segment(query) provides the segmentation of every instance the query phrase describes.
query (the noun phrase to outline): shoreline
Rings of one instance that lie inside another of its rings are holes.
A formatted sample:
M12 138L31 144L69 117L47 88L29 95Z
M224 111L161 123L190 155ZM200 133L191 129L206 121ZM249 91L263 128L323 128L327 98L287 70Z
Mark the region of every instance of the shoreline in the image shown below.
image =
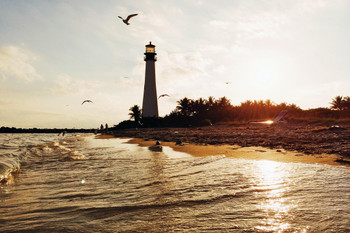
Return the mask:
M279 162L293 162L310 163L325 164L335 166L345 166L350 167L350 163L345 160L345 163L343 157L339 155L322 153L318 154L308 154L294 150L286 150L282 148L277 149L275 148L270 148L259 146L244 146L221 143L215 144L201 144L190 142L186 142L182 145L176 145L176 140L166 141L155 139L151 137L136 137L140 135L135 134L134 136L119 136L108 134L96 135L96 139L106 139L119 138L130 139L127 143L137 144L142 147L149 147L155 145L156 141L160 142L161 146L166 146L171 148L175 151L186 153L195 156L206 156L225 155L226 157L247 159L254 160L267 160ZM140 131L139 129L134 131Z
M175 142L179 141L186 143L205 145L221 145L225 144L232 145L238 145L244 147L259 146L272 149L283 149L289 151L296 151L306 154L334 154L338 155L343 159L350 159L350 123L340 124L335 125L331 124L284 123L270 125L256 124L232 125L219 125L203 127L189 128L148 128L116 130L108 133L116 137L142 138L148 140L155 140L169 142Z

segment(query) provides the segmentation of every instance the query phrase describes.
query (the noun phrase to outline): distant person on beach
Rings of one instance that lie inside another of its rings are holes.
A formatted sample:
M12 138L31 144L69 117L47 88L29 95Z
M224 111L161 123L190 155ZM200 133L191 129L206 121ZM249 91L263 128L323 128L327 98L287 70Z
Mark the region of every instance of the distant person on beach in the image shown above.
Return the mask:
M105 126L105 130L108 130L108 124L106 122Z
M103 124L101 124L100 129L101 131L105 129L104 128Z
M63 137L65 135L66 131L61 131L63 132L59 132L58 136L62 135Z

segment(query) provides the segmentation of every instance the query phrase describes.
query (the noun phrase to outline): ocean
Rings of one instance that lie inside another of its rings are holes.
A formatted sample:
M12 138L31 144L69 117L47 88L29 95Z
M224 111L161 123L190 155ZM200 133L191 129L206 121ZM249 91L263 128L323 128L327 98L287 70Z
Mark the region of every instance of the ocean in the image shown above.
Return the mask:
M229 158L224 155L194 157L188 154L174 151L169 147L163 147L163 152L156 152L134 144L127 143L129 139L95 139L94 135L67 134L63 137L52 134L0 134L0 228L0 232L338 232L350 232L350 167L302 163L287 163Z

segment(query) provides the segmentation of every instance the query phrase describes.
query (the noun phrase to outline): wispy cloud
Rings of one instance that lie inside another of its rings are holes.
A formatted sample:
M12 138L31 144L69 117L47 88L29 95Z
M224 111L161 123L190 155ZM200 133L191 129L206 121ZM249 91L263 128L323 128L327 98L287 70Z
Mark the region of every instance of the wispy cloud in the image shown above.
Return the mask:
M194 52L170 53L163 51L159 53L162 58L162 66L160 66L159 71L160 73L169 75L173 76L177 76L181 75L182 77L187 76L192 76L205 75L207 66L212 62L210 58L206 58L200 51Z
M322 8L331 6L335 6L343 3L347 1L348 0L301 0L297 1L298 4L301 9L307 12L313 11L319 9L317 8Z
M53 87L47 89L53 94L66 95L82 95L88 93L94 92L96 88L101 86L102 84L97 81L94 81L88 82L84 80L75 80L67 74L62 74L64 75L58 75L55 81Z
M40 80L44 78L40 75L37 71L33 64L37 60L37 56L31 52L21 47L13 46L5 46L0 48L0 77L3 79L11 78L15 78L19 80L29 82L35 80Z

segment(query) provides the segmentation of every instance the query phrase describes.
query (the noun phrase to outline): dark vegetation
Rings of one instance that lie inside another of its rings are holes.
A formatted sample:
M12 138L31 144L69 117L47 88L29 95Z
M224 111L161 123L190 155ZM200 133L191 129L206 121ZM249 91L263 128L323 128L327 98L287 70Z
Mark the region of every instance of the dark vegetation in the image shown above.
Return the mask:
M319 108L304 110L294 104L281 103L277 104L269 100L253 100L255 101L248 100L242 103L238 106L233 106L225 96L218 99L211 97L207 99L200 98L196 100L185 97L177 102L178 104L172 112L164 117L156 119L142 119L141 115L141 110L139 106L135 105L130 108L130 120L123 121L114 127L117 129L141 127L179 127L202 126L206 126L214 124L243 124L255 121L273 120L277 116L280 111L285 110L288 112L284 119L290 122L305 122L309 123L324 122L350 122L350 97L337 96L332 100L330 108Z
M69 133L91 133L95 131L92 129L66 129L68 128L62 129L55 129L57 128L51 129L47 129L29 128L22 128L8 127L4 127L4 126L0 128L0 133L58 133L56 134L64 132Z
M109 130L117 129L159 127L182 127L218 125L219 124L234 125L245 124L254 121L259 121L272 120L277 116L280 111L285 110L289 113L283 118L289 122L323 123L321 122L350 122L350 97L337 96L331 100L331 108L319 108L304 110L294 104L281 103L277 104L269 100L253 100L255 101L248 100L237 106L232 105L227 97L222 97L218 99L211 97L207 99L200 98L196 100L190 99L186 97L177 101L178 104L174 110L164 117L156 118L142 118L141 108L137 105L132 106L129 110L130 120L123 121ZM61 133L64 131L67 133L90 133L95 132L95 129L45 129L31 128L27 129L23 128L7 127L0 127L0 133Z

